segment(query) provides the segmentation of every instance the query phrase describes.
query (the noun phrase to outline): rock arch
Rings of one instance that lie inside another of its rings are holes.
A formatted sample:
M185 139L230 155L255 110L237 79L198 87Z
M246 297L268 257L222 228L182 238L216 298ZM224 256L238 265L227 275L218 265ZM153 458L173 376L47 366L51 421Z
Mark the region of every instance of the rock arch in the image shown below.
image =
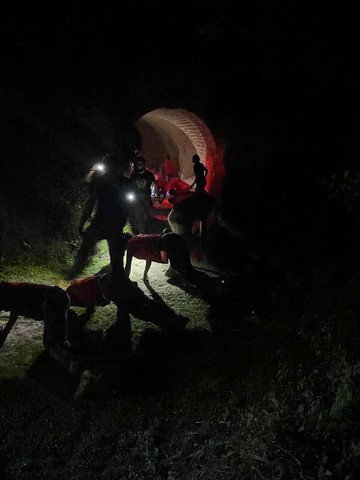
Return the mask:
M185 182L191 184L194 179L192 157L196 152L200 157L201 161L205 164L209 171L206 190L215 197L219 197L224 173L223 150L216 143L213 134L202 119L190 111L180 108L175 109L163 108L158 108L147 113L136 120L134 126L138 134L143 154L147 160L148 167L157 169L169 154L177 168L180 176Z

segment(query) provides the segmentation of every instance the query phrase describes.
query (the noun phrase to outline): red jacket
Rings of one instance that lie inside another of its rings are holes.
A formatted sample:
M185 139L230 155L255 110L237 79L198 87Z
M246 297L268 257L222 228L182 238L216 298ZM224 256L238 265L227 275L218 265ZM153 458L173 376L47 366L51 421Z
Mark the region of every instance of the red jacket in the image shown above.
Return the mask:
M138 234L131 238L127 243L127 250L130 255L138 259L141 259L159 263L168 263L168 256L166 252L161 249L161 245L160 241L161 237L161 234Z
M71 305L80 307L103 306L107 305L110 303L102 294L99 287L99 281L102 275L95 275L88 277L74 280L67 288L66 292L70 295Z

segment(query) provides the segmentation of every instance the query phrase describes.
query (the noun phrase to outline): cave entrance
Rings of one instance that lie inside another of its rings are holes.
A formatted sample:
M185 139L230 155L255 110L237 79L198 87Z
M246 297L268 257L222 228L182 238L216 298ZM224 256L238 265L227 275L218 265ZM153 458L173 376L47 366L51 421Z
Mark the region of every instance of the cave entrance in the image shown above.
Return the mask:
M206 190L216 198L220 193L224 172L223 151L216 143L212 133L203 120L191 112L180 108L176 109L158 108L145 114L136 121L134 126L138 134L142 152L147 161L147 167L151 170L158 170L168 155L176 167L179 176L182 180L190 185L194 181L192 156L197 153L201 161L208 169L207 183Z

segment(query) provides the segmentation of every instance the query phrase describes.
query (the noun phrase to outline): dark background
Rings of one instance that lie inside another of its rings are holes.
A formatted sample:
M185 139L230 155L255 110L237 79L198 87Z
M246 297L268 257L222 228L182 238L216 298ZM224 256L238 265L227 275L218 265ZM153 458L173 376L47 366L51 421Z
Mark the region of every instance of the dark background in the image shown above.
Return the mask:
M51 2L43 4L14 2L3 5L0 20L0 126L1 132L0 209L0 274L5 279L23 278L23 266L27 280L45 281L43 266L63 282L62 267L71 265L79 240L77 225L85 196L83 176L95 158L111 151L126 160L132 154L137 140L133 128L136 119L156 108L185 108L203 119L225 151L226 172L219 201L222 216L230 229L212 232L208 255L224 270L236 271L235 284L224 284L217 301L211 299L207 316L212 332L191 328L173 344L161 341L161 336L143 336L133 359L101 365L97 356L93 380L79 402L71 400L82 379L70 378L40 354L24 379L1 380L0 423L1 430L0 469L3 478L154 478L312 478L356 479L359 475L359 343L360 339L359 224L360 215L359 28L355 7L327 2L184 0L180 2Z
M2 116L3 203L25 207L31 215L39 205L44 211L44 198L49 199L44 218L55 217L55 221L46 220L46 232L57 238L72 238L77 202L81 204L80 179L94 156L113 150L124 158L131 155L136 142L132 126L139 116L157 107L186 108L203 118L225 150L226 176L223 185L221 202L224 218L245 236L245 248L254 248L261 257L273 258L272 263L326 263L341 252L355 247L357 240L357 183L359 144L358 137L358 59L355 51L359 36L352 8L315 5L309 2L284 5L280 2L225 2L193 0L184 2L136 4L132 1L106 5L90 1L86 6L62 3L41 6L7 5L2 20L2 71L0 85ZM114 138L110 141L102 135L104 122L113 126ZM11 238L7 220L3 221L3 238ZM29 232L24 231L16 241L29 243ZM83 118L92 119L92 129L84 127Z

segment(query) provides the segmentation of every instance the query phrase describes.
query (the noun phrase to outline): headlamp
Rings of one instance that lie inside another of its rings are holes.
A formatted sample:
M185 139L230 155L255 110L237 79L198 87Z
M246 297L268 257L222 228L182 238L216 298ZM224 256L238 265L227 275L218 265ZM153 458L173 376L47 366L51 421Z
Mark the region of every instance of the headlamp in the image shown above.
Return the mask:
M133 202L135 199L135 194L133 192L129 192L126 196L126 199L131 202Z
M95 164L93 169L97 171L103 172L105 169L105 165L102 163L97 163L99 164Z

